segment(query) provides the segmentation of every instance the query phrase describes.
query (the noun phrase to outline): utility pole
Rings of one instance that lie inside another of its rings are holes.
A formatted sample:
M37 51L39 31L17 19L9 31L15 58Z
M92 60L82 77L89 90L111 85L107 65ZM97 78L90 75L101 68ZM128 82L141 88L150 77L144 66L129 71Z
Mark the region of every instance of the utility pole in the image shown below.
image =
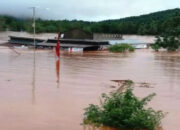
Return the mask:
M35 101L35 92L36 88L35 86L35 82L36 76L35 78L36 74L36 68L35 70L36 64L36 52L35 54L36 46L35 36L36 32L36 26L35 15L36 11L35 13L36 9L36 7L31 7L31 8L33 11L33 24L32 25L34 33L33 32L34 42L34 51L33 66L33 72L32 87L32 102L34 105Z
M34 50L36 48L36 44L35 41L36 43L35 39L36 27L35 15L36 11L35 13L36 10L35 9L37 8L33 7L33 21L34 33Z
M33 11L33 25L34 39L34 50L36 47L35 35L36 33L36 23L35 19L36 11L36 7L31 7L31 8Z

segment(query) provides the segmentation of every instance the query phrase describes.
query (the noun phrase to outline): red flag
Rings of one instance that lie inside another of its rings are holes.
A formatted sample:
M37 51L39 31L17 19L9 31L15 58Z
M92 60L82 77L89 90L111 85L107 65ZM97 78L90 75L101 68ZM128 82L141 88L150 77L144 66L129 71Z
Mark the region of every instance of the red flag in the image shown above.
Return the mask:
M58 58L60 55L60 32L59 30L57 41L56 50L56 54Z

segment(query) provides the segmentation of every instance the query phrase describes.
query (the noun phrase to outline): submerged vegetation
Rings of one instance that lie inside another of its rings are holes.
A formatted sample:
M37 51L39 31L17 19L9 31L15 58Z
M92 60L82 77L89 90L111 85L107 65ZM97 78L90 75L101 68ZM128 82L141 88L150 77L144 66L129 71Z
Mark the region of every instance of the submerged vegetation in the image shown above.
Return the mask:
M109 47L109 51L112 52L123 52L128 51L133 52L135 50L134 47L128 44L122 43L124 44L118 44L112 45Z
M157 37L156 43L151 47L156 51L160 51L158 50L162 48L167 49L167 51L177 51L175 50L179 49L180 45L180 25L178 28L171 30L169 30L163 34Z
M84 124L89 124L99 126L107 126L120 129L144 129L153 130L161 124L161 120L164 116L163 112L161 111L156 111L151 108L147 108L147 104L155 95L156 94L152 94L142 99L137 98L133 93L132 89L128 87L124 92L117 93L117 92L110 93L110 95L104 94L102 94L102 97L100 106L91 104L90 106L85 109L84 118Z

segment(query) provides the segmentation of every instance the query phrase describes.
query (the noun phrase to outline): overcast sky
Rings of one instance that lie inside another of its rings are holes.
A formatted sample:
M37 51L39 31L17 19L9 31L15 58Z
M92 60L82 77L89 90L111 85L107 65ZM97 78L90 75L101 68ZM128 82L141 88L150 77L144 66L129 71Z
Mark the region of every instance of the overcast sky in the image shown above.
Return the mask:
M179 8L180 6L180 0L0 0L0 14L6 14L21 17L31 17L32 15L32 10L28 8L36 5L37 9L37 17L39 17L45 19L51 19L60 20L64 19L73 20L73 19L90 21L97 21L109 19L117 19L130 16L135 16L143 14L145 14L157 11L175 8Z

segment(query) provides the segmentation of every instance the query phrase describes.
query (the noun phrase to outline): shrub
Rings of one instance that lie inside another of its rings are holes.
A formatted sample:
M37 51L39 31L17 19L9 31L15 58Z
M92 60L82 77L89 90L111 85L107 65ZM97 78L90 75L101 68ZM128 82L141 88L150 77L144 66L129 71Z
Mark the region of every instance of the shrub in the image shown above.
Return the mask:
M109 95L105 94L102 94L101 104L100 106L91 104L90 106L85 109L84 118L84 123L87 124L93 124L101 126L107 126L116 128L131 129L143 129L154 130L156 126L160 126L161 120L164 116L163 112L159 111L156 111L151 108L149 108L145 107L150 100L156 95L152 94L140 100L133 94L132 89L128 88L127 88L125 92L117 93L114 92Z
M135 50L134 47L130 46L132 45L126 44L122 43L124 44L116 44L109 47L109 51L112 52L123 52L128 51L133 52Z
M136 49L135 48L129 45L129 51L132 52Z
M153 48L156 52L157 51L161 48L163 48L167 50L168 51L177 51L175 50L179 49L180 45L180 26L176 28L175 29L169 30L162 35L157 37L157 39L155 43L152 47L152 50Z
M175 51L179 48L180 44L180 40L178 40L178 38L174 36L170 36L164 35L164 36L160 38L159 36L158 39L157 39L155 44L152 45L152 50L153 48L156 52L157 51L161 48L163 48L167 50L168 51Z
M157 44L154 44L150 47L152 47L152 49L158 52L161 47Z

